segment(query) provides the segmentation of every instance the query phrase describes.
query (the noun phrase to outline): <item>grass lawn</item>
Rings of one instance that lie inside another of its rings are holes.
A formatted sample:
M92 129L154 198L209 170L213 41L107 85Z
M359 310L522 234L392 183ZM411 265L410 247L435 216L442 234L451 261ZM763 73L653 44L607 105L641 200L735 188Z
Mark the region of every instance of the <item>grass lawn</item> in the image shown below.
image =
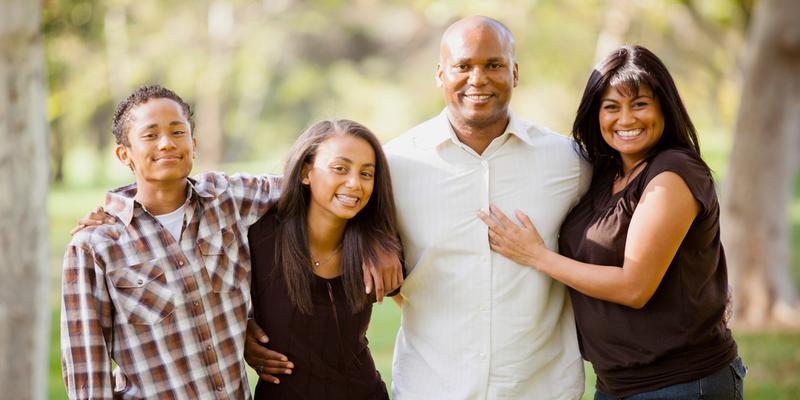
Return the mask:
M751 399L800 399L800 334L757 334L753 335L736 335L741 355L749 369L745 384L746 398ZM104 190L95 188L68 188L54 187L49 197L50 249L52 272L52 319L49 370L49 399L66 399L61 374L59 348L59 296L61 260L64 248L69 239L67 233L81 215L103 202ZM391 385L391 364L394 341L399 321L399 311L393 302L387 301L375 307L371 326L368 334L375 361L387 385ZM796 193L791 212L793 223L793 241L795 250L800 248L800 193ZM712 165L720 165L721 153L727 149L723 142L704 154ZM591 366L587 364L587 388L584 398L589 399L593 397L594 378ZM798 251L794 251L795 282L800 277ZM251 378L255 376L251 370Z

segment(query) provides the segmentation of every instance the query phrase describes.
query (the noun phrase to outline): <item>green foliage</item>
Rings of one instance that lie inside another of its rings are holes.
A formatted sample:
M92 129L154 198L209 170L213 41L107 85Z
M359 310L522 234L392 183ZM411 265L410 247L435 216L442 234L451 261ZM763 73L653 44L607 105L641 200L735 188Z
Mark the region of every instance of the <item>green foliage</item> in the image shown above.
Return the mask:
M66 160L76 151L95 165L104 165L111 145L110 120L114 105L140 84L159 82L174 89L198 109L202 142L207 135L222 136L221 158L226 163L281 157L275 149L284 148L312 121L333 116L348 117L364 123L387 140L439 111L444 104L433 80L440 33L453 19L472 14L486 14L504 21L516 34L521 79L511 105L519 114L562 132L568 131L582 88L595 60L598 36L620 22L612 17L627 9L623 41L650 46L671 68L701 131L731 132L738 90L737 54L741 47L745 18L736 2L725 0L705 2L665 1L628 2L623 11L615 2L573 0L507 1L503 2L432 0L374 2L370 0L265 1L219 0L162 2L157 0L55 0L44 3L44 26L50 95L48 117L51 124L54 178L59 181L80 175L83 182L98 183L110 178L103 169L70 171ZM686 4L695 4L696 12L692 14Z

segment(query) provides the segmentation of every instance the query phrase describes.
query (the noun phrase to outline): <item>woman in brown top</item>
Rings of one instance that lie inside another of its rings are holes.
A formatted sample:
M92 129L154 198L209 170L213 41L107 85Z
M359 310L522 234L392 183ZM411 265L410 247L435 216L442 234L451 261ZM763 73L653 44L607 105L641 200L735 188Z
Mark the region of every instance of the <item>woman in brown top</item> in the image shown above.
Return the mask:
M517 210L518 225L492 206L493 218L481 212L480 217L488 224L491 249L521 264L535 268L570 286L582 354L592 363L597 375L597 399L741 399L745 371L724 318L727 295L727 271L719 234L719 207L710 170L701 158L695 130L666 66L651 52L639 46L625 46L609 54L590 75L571 133L585 159L593 166L593 180L588 193L563 221L559 243L561 255L546 248L531 220Z
M270 334L270 348L287 356L295 364L292 373L282 378L278 385L259 379L255 393L255 399L388 399L386 388L375 366L367 345L366 333L373 304L366 294L362 276L362 263L365 258L377 263L378 253L399 254L400 246L396 232L395 210L386 160L378 140L366 127L351 121L339 120L319 122L307 130L297 141L287 161L281 195L276 210L271 211L249 229L249 239L252 258L252 299L256 323Z

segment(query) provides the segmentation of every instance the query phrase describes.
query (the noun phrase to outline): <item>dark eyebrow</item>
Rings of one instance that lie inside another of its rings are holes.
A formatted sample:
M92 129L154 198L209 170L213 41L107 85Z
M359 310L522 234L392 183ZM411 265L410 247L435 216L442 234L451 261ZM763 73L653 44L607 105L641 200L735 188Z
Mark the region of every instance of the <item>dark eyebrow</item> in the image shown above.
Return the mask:
M500 57L491 57L486 60L487 63L505 63L507 62L504 58ZM453 61L453 64L461 64L465 63L469 64L472 60L471 58L460 58L462 59L457 59Z
M154 123L152 124L150 124L142 128L142 130L146 130L156 128L158 127L158 124ZM181 121L176 121L178 120L170 122L169 126L185 125L185 123Z
M353 164L353 161L348 158L341 156L333 158L336 160L341 160L351 164ZM366 163L368 164L364 164L364 167L375 167L375 164L371 163Z

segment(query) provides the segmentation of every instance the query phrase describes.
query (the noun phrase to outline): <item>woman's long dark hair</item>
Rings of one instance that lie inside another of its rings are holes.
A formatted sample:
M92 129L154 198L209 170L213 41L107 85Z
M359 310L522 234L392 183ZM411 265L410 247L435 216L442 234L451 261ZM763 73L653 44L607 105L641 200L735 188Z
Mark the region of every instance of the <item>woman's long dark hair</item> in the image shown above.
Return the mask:
M606 143L601 134L599 123L599 113L603 95L607 88L614 87L626 96L638 94L639 88L642 84L648 85L659 102L664 119L664 131L662 137L646 156L646 161L665 149L678 148L689 151L708 169L700 157L700 149L695 128L680 97L675 84L665 65L655 54L643 47L635 45L621 47L613 51L595 67L588 80L573 124L572 137L578 145L582 156L592 164L594 180L603 179L612 179L623 174L623 166L620 154Z
M373 192L363 209L347 222L341 244L342 279L347 302L353 312L357 312L369 303L363 281L362 264L365 259L377 264L378 250L400 253L400 244L396 230L396 212L387 161L379 141L371 131L357 122L342 119L320 121L310 127L298 138L290 152L285 165L281 196L277 206L278 227L277 232L276 260L282 269L291 301L304 314L313 314L313 308L310 291L313 274L307 227L307 213L311 198L310 188L302 183L303 167L313 164L319 145L335 135L350 135L365 140L373 149L376 160Z

